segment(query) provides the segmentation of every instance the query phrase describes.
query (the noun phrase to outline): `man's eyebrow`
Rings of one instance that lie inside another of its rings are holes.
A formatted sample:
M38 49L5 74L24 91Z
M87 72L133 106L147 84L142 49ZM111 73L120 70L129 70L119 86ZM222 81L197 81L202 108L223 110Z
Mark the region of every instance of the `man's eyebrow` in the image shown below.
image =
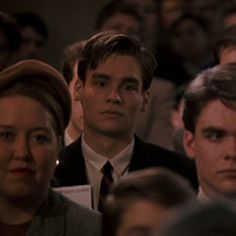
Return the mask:
M202 132L204 133L215 132L226 132L223 128L211 126L204 128Z
M99 73L97 72L93 74L92 77L93 78L98 78L110 80L111 78L110 76L104 73ZM137 78L133 77L132 77L126 76L128 77L124 77L122 80L122 82L127 82L139 84L140 82Z
M106 74L102 73L97 73L97 72L93 74L92 77L93 78L100 78L109 80L110 78L110 76Z
M127 82L139 84L140 82L137 78L133 77L124 77L123 80L125 82Z

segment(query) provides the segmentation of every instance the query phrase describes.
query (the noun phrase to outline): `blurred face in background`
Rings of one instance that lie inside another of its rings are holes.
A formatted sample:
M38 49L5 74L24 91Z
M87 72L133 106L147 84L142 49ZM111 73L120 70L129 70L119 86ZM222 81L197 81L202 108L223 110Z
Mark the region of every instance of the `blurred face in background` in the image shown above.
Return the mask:
M168 28L178 17L180 17L183 12L184 8L184 1L182 0L163 0L162 2L161 0L160 13L161 21L162 25L164 28Z
M209 43L207 35L207 33L195 20L188 18L189 19L185 19L178 24L174 30L173 35L171 39L171 41L174 51L183 58L187 60L193 61L197 61L201 60L208 54L209 50Z
M42 59L44 54L44 48L45 40L43 36L36 31L33 27L27 26L21 29L22 43L21 51L23 59Z
M131 15L123 13L116 13L108 19L104 23L101 28L102 31L109 30L116 30L120 32L131 36L136 38L140 40L141 39L140 35L141 31L141 27L139 22L136 18Z
M138 11L143 18L144 22L144 43L150 41L150 40L154 40L155 41L157 37L158 25L157 9L157 5L156 0L125 0L125 2L129 3L135 6ZM154 48L149 48L153 46L154 45L147 45L145 46L152 50Z

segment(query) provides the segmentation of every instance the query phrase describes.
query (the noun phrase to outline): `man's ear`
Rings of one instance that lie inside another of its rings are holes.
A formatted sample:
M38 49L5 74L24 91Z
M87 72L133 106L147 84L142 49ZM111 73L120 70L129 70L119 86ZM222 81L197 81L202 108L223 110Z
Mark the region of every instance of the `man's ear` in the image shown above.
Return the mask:
M81 80L77 78L75 82L74 89L73 94L74 92L74 100L77 101L81 101L81 96L83 84Z
M143 99L141 107L140 111L141 110L143 112L145 112L147 109L150 97L150 90L149 89L147 90L142 92Z
M187 155L190 159L195 159L196 150L195 149L195 137L193 133L187 130L184 131L183 142L184 148Z

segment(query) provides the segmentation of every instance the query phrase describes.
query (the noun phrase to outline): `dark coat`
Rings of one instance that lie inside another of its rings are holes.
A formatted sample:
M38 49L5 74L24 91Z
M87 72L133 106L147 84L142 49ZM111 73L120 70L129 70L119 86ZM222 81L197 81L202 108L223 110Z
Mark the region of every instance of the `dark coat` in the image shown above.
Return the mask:
M133 154L131 160L129 167L129 172L155 166L158 167L164 167L174 171L183 176L187 178L195 189L197 189L198 185L195 166L193 162L185 156L179 154L168 150L158 146L141 141L138 137L135 137L135 141ZM60 163L56 170L55 175L56 179L59 180L59 186L65 186L82 185L89 184L87 179L85 163L84 157L82 153L81 144L81 137L74 142L68 146L63 149Z

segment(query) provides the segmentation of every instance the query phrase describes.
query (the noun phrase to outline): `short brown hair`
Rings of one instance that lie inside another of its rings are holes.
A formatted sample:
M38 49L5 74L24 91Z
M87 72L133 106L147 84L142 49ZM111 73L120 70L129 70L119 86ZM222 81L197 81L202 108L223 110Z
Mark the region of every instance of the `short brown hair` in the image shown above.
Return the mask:
M140 65L142 77L143 85L143 90L147 90L150 86L155 68L156 68L156 61L152 53L140 45L140 43L134 38L130 36L112 31L104 31L106 32L99 33L89 39L86 43L82 51L78 67L78 74L81 80L85 83L86 81L86 72L90 69L96 69L97 65L113 54L123 55L127 55L132 56L137 59Z
M236 64L229 64L225 65L219 65L212 68L206 70L201 73L191 82L184 95L184 102L183 121L186 129L194 133L197 121L201 112L207 104L211 101L220 99L219 100L228 107L233 108L232 103L236 101Z
M112 188L110 195L108 195L103 216L103 235L106 236L115 235L119 226L121 222L122 217L125 212L134 201L139 200L144 200L152 202L168 208L176 207L181 205L195 198L195 193L190 186L190 184L182 177L175 173L170 170L164 168L158 167L153 167L147 169L136 171L131 173L127 176L120 179L118 183Z

